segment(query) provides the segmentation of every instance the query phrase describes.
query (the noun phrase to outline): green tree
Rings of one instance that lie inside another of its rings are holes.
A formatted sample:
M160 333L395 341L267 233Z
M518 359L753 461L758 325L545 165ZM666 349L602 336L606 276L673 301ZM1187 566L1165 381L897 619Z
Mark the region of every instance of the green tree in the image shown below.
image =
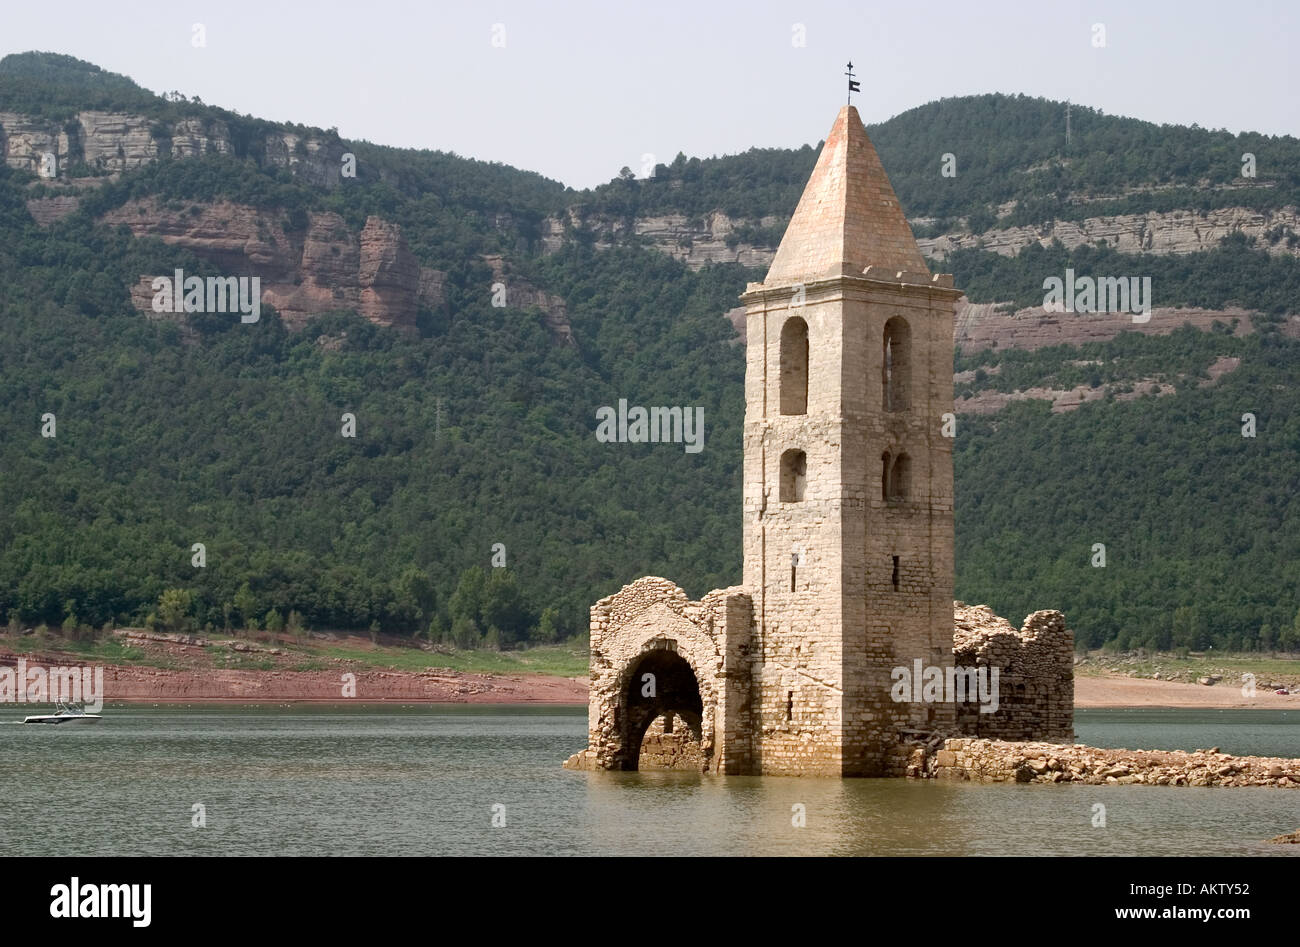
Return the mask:
M465 649L473 649L479 647L481 642L481 634L476 622L472 618L458 617L453 622L451 630L451 641L456 648Z
M463 570L448 605L449 613L454 625L457 620L467 620L477 624L482 617L486 582L486 578L481 567L475 566Z
M531 626L531 617L514 574L504 568L494 568L484 588L480 615L482 623L489 628L489 632L496 630L496 640L499 647L512 647L525 640Z
M164 591L159 597L157 611L160 620L167 629L173 631L181 631L189 629L190 617L194 602L193 594L189 589L172 588Z
M543 611L540 618L537 635L537 641L544 643L553 643L559 640L560 635L558 625L558 611L552 606L547 606Z
M246 627L252 629L257 628L256 619L258 602L247 581L241 584L234 597L234 606Z
M64 603L64 610L65 616L62 623L61 629L65 635L71 635L76 633L79 625L79 620L75 612L75 601L69 600Z

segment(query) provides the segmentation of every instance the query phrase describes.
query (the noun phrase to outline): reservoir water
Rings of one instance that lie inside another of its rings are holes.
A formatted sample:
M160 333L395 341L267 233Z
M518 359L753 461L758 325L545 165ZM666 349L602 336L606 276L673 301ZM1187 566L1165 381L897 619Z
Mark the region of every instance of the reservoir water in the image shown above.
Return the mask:
M109 707L101 724L81 727L39 727L18 725L23 709L0 720L0 855L1008 855L1012 854L1299 855L1300 846L1268 845L1265 839L1300 828L1300 789L1058 785L987 785L938 781L715 777L678 773L580 773L561 770L561 761L586 744L586 708L473 706ZM1097 710L1076 713L1079 743L1138 749L1220 749L1236 754L1300 756L1300 713L1283 711ZM1097 825L1097 804L1104 805L1105 826ZM806 825L794 826L801 805ZM201 810L206 826L193 826Z

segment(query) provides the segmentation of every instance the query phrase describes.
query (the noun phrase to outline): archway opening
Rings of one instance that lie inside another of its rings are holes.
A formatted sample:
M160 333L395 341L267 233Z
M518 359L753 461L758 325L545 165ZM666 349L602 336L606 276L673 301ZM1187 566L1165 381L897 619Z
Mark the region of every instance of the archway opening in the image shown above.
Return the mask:
M906 500L910 497L911 475L911 464L910 457L905 453L900 453L894 460L888 483L888 494L887 499L896 500Z
M882 402L886 412L906 411L910 406L911 368L911 350L910 327L904 318L896 315L886 322L883 335L882 376Z
M634 669L626 686L627 734L625 768L641 770L663 769L699 771L705 764L703 745L703 703L697 678L689 663L674 650L656 649L643 656Z
M780 459L779 498L781 502L802 502L805 495L807 464L805 451L792 449L784 452Z
M807 323L801 317L793 317L786 320L782 328L780 340L780 414L785 415L801 415L807 412L809 343Z

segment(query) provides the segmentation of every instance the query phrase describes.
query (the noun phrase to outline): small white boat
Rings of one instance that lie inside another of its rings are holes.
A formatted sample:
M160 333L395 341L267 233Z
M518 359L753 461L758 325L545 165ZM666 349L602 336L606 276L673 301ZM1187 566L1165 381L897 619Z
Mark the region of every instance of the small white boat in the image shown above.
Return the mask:
M27 716L24 720L23 724L90 724L99 722L103 717L98 714L88 714L80 704L60 701L55 702L55 714Z

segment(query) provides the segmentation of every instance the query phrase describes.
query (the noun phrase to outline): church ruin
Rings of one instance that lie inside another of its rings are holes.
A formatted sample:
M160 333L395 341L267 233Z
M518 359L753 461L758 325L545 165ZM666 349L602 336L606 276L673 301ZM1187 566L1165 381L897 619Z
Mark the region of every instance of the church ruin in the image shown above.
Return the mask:
M1060 612L1036 612L1019 632L987 611L953 602L954 543L952 446L954 305L960 296L950 275L931 275L855 107L841 108L764 282L745 291L747 360L745 388L742 585L711 592L696 602L666 578L642 578L592 606L589 746L565 763L571 768L628 770L653 765L731 774L905 775L913 749L941 736L1073 741L1073 643Z

